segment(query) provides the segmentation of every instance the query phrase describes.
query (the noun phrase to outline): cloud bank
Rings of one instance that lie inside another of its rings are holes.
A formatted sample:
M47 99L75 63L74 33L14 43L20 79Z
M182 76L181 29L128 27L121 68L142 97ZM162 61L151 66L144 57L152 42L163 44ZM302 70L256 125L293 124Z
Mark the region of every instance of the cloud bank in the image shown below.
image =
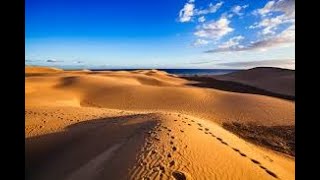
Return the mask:
M234 62L220 63L216 65L218 65L233 68L245 68L264 67L281 67L291 69L295 69L295 60L293 59L283 59L281 60L269 60L251 61Z
M207 53L230 52L228 51L241 51L258 50L262 50L273 47L277 47L285 45L289 45L295 43L295 25L292 25L278 35L274 37L269 38L256 41L249 44L245 46L235 43L234 42L235 46L219 46L218 48L210 50L204 51Z

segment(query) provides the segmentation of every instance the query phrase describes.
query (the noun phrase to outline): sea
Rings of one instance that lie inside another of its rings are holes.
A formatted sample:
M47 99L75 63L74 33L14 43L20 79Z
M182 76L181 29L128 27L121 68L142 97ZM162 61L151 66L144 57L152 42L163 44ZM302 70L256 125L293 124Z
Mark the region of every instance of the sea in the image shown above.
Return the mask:
M156 70L164 71L170 74L173 74L181 76L187 76L204 75L221 75L230 73L235 72L240 70L242 69L158 69ZM142 69L89 69L92 71L129 71L140 70L144 70Z

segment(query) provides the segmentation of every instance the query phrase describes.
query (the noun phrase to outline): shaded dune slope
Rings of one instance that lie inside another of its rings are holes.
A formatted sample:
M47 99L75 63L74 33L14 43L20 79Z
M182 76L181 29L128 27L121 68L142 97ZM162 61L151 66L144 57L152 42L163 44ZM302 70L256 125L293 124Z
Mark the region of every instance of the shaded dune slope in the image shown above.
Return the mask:
M293 70L279 68L269 67L259 67L251 69L222 75L213 76L214 78L219 80L235 82L247 85L280 95L291 97L295 97L295 71Z

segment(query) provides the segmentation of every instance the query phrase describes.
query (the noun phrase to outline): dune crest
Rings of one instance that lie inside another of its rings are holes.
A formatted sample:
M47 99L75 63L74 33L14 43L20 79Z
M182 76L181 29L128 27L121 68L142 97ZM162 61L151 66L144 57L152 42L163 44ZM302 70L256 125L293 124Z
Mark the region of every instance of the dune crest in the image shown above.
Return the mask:
M33 66L32 66L26 66L25 68L25 72L26 74L37 73L37 74L44 73L50 73L63 72L63 70L58 68L50 67Z

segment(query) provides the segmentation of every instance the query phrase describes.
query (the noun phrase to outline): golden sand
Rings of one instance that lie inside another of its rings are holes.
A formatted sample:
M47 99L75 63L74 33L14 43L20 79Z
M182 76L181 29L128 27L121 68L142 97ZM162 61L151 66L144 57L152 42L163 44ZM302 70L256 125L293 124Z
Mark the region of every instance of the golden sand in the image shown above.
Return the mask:
M66 71L54 69L37 67L26 67L25 101L26 113L25 129L26 143L26 161L27 173L30 179L168 179L244 179L294 179L295 169L295 158L271 150L253 145L221 127L221 123L230 122L254 123L266 126L281 125L294 125L294 116L295 106L294 102L266 96L222 91L213 89L189 86L187 80L156 70L121 71L115 72Z

